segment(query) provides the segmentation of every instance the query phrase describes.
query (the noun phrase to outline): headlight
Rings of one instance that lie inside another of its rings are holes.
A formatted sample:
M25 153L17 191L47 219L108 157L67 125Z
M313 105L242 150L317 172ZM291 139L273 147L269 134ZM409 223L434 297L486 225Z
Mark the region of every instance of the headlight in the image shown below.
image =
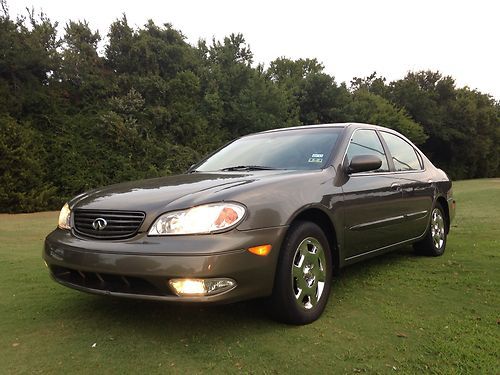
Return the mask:
M243 219L246 210L244 206L234 203L226 203L223 202L198 206L189 209L167 213L159 217L154 223L149 231L149 235L155 236L164 235L199 234L214 232L231 228L237 225Z
M58 223L58 227L62 229L71 229L70 222L71 211L67 202L62 208L59 215Z

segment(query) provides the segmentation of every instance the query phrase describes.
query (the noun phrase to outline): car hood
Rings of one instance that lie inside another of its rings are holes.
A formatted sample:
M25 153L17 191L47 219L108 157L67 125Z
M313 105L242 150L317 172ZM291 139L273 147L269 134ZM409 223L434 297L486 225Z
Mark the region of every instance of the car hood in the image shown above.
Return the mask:
M289 171L259 171L254 173L197 173L172 176L122 183L93 190L76 197L70 203L70 208L113 210L127 210L148 212L169 209L186 208L187 201L200 202L196 198L202 194L208 203L211 197L222 191L229 192L233 191L242 185L252 184L263 179L271 179L280 175L292 173Z

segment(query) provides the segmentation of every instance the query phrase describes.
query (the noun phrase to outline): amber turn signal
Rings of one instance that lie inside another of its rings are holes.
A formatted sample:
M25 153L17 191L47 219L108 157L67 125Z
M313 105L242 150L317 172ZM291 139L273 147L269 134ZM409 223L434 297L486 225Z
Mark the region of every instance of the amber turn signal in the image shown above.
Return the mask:
M272 248L273 247L269 244L265 245L262 245L249 248L248 251L254 254L261 256L267 256L270 252Z

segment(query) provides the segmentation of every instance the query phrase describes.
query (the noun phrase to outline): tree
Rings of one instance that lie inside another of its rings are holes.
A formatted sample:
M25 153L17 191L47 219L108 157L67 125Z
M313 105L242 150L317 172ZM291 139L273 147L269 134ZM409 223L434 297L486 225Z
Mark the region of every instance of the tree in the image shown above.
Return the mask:
M0 115L0 212L14 212L18 211L29 212L44 209L57 201L55 194L56 189L50 184L44 181L44 175L46 167L44 163L44 152L40 140L40 134L33 130L25 123L19 123L9 115Z
M387 98L400 108L404 108L415 121L421 124L429 137L422 147L431 160L444 169L455 179L470 178L485 176L498 176L500 172L498 165L499 155L498 130L500 126L499 115L499 105L489 96L466 88L456 89L453 77L443 76L440 72L421 71L413 73L408 73L405 78L390 83L387 90Z
M369 92L363 89L361 89L353 93L351 102L348 106L347 110L352 121L376 124L394 129L406 136L416 144L421 144L428 138L421 125L412 120L408 115L404 109L398 109L387 100L375 94Z
M222 39L190 45L182 33L169 24L157 25L152 21L139 28L131 28L124 14L112 24L104 44L104 56L98 52L102 37L84 21L67 23L63 38L57 36L57 25L44 14L30 10L25 17L10 18L5 0L0 0L0 210L15 212L58 208L67 199L88 189L121 181L160 176L185 171L190 165L232 138L253 132L292 125L351 121L368 122L387 126L400 131L422 147L431 160L456 178L500 176L500 104L489 96L468 88L457 88L453 79L438 72L410 72L404 78L390 82L374 73L364 78L353 78L349 87L337 83L318 60L277 58L267 69L254 63L252 51L241 34L232 34Z
M226 141L237 136L274 127L280 127L288 125L286 96L268 80L261 67L256 69L251 67L253 55L241 34L233 34L223 39L223 43L215 41L209 46L202 40L198 46L203 63L200 73L202 87L205 91L203 108L207 117L220 121L210 124L212 131L218 128L221 129L222 140Z
M281 57L271 62L270 66L266 73L268 78L278 86L287 96L289 122L293 124L299 122L303 124L314 124L334 122L339 122L347 120L343 111L343 107L348 103L349 93L344 85L338 86L333 78L323 72L324 67L315 59L304 59L292 60Z

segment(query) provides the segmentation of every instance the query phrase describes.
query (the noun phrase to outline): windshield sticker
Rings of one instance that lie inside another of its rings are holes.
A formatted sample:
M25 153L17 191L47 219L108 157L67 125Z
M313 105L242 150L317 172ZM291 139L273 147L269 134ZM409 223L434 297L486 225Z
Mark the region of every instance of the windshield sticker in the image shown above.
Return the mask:
M311 155L311 158L322 158L323 156L323 154L321 153L315 153Z
M308 162L311 163L322 163L323 161L323 159L321 158L309 158Z

